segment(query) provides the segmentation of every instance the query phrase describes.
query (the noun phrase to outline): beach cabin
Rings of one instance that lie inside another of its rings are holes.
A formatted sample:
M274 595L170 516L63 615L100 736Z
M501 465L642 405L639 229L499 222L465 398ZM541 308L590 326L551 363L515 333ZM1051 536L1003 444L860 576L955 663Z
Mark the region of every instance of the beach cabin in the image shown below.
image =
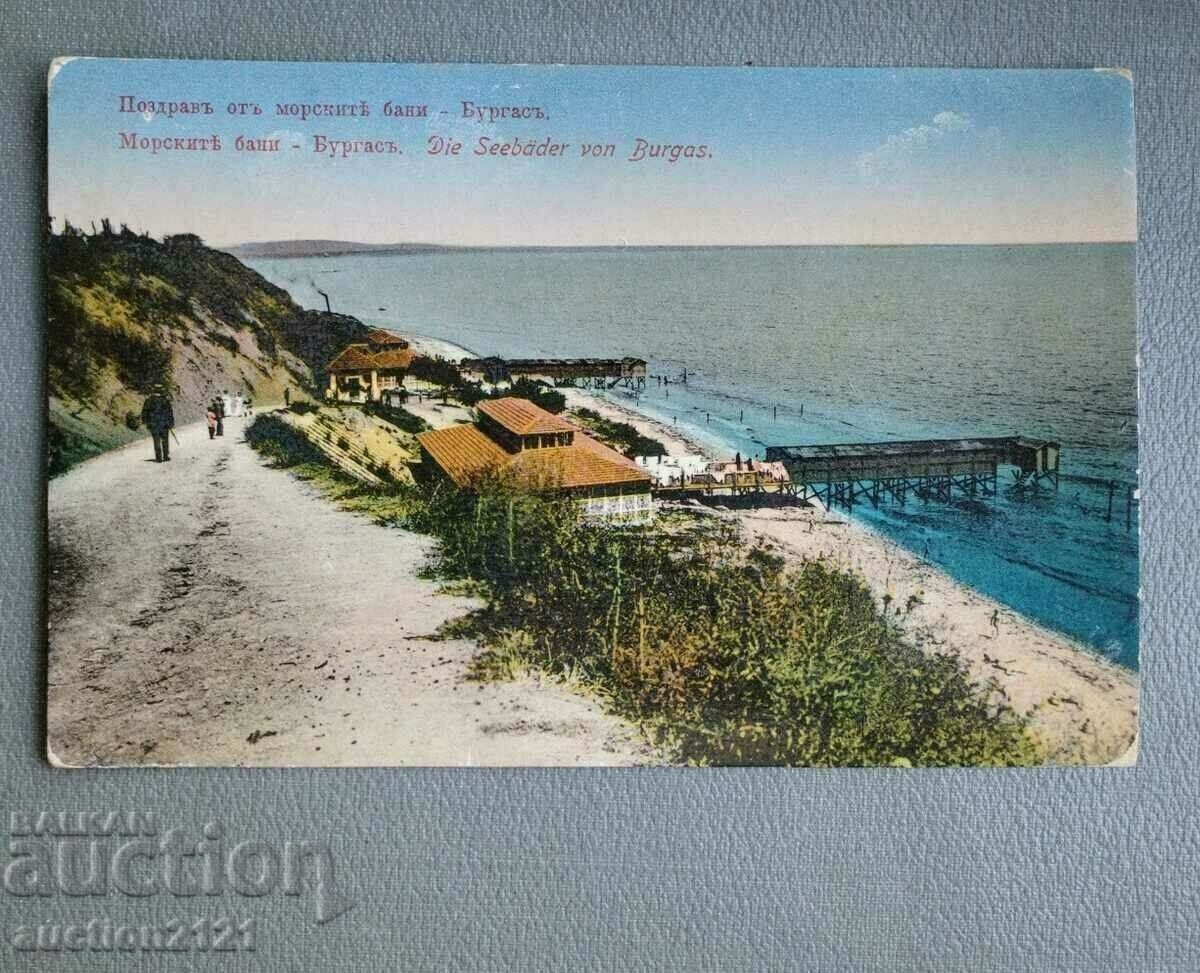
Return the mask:
M368 333L366 341L349 344L327 365L329 379L326 397L335 401L350 402L393 402L403 399L403 385L405 374L416 356L405 339L380 329L374 329Z
M479 402L475 422L417 434L424 469L431 475L444 477L467 489L488 473L509 473L525 488L568 495L581 505L584 517L632 523L647 522L653 515L650 475L629 459L588 435L582 428L524 399L509 397Z
M1058 476L1060 461L1060 444L1056 442L1030 439L1023 437L1015 437L1011 440L1010 453L1010 462L1020 468L1023 473L1039 476Z

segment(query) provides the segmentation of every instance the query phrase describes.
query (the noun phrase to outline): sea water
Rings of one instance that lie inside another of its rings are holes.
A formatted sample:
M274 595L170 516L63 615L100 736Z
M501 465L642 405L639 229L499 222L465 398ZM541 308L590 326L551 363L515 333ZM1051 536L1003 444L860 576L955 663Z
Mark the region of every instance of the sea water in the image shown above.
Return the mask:
M1135 669L1138 661L1138 536L1136 507L1126 527L1126 497L1137 471L1137 392L1133 246L1125 243L1039 246L476 250L247 261L306 307L324 307L318 288L329 294L333 309L378 325L446 339L482 355L643 357L651 373L688 381L662 386L652 377L636 402L620 389L606 393L726 450L759 457L766 445L849 443L896 439L1023 435L1062 442L1060 488L1015 490L1011 471L1001 468L1000 496L939 502L856 503L854 516L988 596ZM1109 520L1107 482L1117 483Z

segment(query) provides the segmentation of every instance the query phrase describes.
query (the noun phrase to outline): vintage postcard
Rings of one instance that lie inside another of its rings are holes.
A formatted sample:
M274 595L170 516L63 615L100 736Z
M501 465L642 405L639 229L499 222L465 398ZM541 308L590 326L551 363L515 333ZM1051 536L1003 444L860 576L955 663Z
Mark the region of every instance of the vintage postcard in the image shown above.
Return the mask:
M1139 692L1135 165L1132 80L1124 70L869 70L203 62L63 58L50 69L46 262L48 429L48 755L57 765L578 765L999 766L1131 764L1136 758Z

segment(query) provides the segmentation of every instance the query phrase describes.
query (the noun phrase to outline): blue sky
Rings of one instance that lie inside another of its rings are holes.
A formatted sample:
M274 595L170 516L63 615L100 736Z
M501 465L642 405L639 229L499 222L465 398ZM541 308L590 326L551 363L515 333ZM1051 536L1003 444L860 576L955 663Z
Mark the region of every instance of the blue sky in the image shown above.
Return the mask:
M692 245L970 243L1130 240L1136 237L1132 83L1116 72L505 66L76 60L61 67L51 82L49 121L49 212L83 225L106 216L152 233L196 232L214 245L268 239L327 238L377 242L413 241L473 245ZM561 158L479 158L472 153L480 137L569 143ZM151 138L220 135L223 151L146 153L120 147L122 132ZM313 152L315 137L395 140L402 153L329 159ZM122 94L153 101L209 100L214 115L145 116L118 111ZM367 101L371 116L299 119L276 114L278 103L345 103ZM638 136L654 144L705 144L709 159L625 161ZM547 118L481 123L461 117L462 103L541 106ZM237 135L282 140L278 154L237 153L232 146ZM428 118L385 118L382 105L387 102L430 105ZM465 146L458 158L427 155L431 135L457 139ZM580 144L615 143L613 159L582 159ZM262 116L230 116L229 102L257 102Z

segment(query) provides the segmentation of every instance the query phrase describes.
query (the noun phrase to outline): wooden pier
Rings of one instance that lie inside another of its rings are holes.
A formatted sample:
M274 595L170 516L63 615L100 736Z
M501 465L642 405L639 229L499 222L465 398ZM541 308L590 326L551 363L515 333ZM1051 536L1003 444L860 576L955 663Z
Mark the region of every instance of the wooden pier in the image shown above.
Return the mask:
M492 384L524 377L545 379L560 387L576 387L584 389L609 389L620 386L632 389L645 389L648 363L642 359L628 356L621 358L566 358L506 359L495 357L462 360L458 365L462 370Z
M1017 469L1017 484L1037 489L1046 481L1057 488L1059 479L1060 443L1019 437L1003 437L798 446L768 446L765 459L782 462L789 472L793 489L801 499L816 498L829 508L838 503L851 510L856 502L867 500L877 507L886 496L904 505L910 493L923 500L950 500L955 495L990 497L996 495L998 466L1007 465Z

